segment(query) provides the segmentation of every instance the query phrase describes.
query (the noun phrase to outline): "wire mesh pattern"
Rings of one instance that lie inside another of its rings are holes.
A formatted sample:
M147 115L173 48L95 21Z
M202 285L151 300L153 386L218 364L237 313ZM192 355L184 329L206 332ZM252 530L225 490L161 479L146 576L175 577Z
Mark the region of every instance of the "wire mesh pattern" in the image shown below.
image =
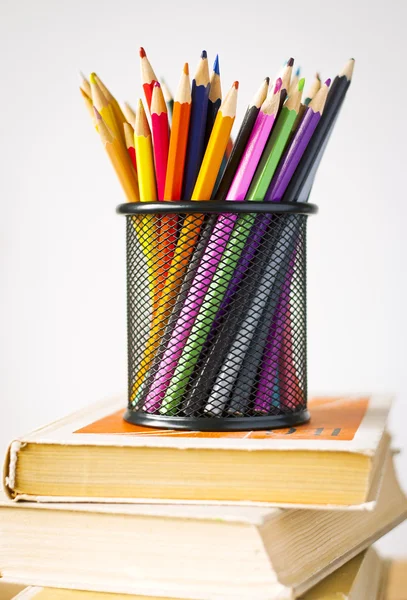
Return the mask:
M181 212L127 215L128 382L129 404L125 418L131 422L151 426L214 431L256 429L292 425L307 420L306 287L306 214L275 214L271 206L270 212L210 213Z

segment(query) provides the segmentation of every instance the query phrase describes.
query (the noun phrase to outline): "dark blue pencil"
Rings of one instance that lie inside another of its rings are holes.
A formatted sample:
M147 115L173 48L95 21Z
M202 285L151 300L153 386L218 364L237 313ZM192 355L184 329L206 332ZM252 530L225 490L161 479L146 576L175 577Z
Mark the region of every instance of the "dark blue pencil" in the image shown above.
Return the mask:
M192 101L191 112L184 177L182 196L182 200L190 200L203 158L205 147L205 137L208 107L208 101L210 88L209 71L206 51L204 50L201 55L201 59L192 83L192 91L191 89Z
M205 140L204 145L206 147L215 121L217 113L221 104L222 96L220 75L219 60L218 55L216 55L210 80L210 88L208 100L208 104L206 124Z

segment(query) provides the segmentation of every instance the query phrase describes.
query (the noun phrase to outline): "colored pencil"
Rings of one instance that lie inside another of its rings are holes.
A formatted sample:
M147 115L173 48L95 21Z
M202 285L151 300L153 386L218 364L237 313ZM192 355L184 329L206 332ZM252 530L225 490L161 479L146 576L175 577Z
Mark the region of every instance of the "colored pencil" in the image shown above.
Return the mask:
M253 258L267 227L266 218L267 214L257 218L257 227L254 227L256 219L253 213L240 216L224 256L219 267L218 278L218 295L215 302L212 301L207 318L212 325L212 330L218 330L227 308L242 280ZM256 171L254 179L249 189L246 200L264 200L267 190L287 143L298 112L304 80L300 80L297 94L293 94L287 102L279 116L262 156ZM228 343L222 343L222 337L220 336L214 353L208 358L192 384L185 403L187 412L189 407L194 405L194 397L201 396L201 389L208 391L214 375L220 367L224 356L224 349L228 347ZM228 333L233 332L233 326L228 326ZM239 327L238 319L235 323L235 329Z
M299 67L295 70L295 74L291 77L291 80L290 85L288 91L288 96L289 96L296 92L296 91L298 87L298 83L300 79L301 68Z
M138 202L140 199L137 182L129 161L123 159L121 144L117 139L104 121L100 113L94 108L99 134L102 142L124 191L128 202Z
M205 137L205 148L209 140L216 117L222 101L222 96L220 75L219 60L218 55L216 55L210 80L210 88L208 102Z
M319 90L321 86L321 80L319 74L320 73L316 73L315 77L308 92L308 94L304 101L304 103L307 107L311 101Z
M139 51L140 59L141 74L142 84L149 111L150 110L154 84L159 81L155 74L150 62L147 57L146 52L142 46Z
M291 83L292 72L294 63L294 58L291 57L287 62L281 73L282 85L281 100L281 107L286 100Z
M121 109L119 104L115 98L97 75L96 73L93 73L99 87L107 101L111 107L119 130L122 138L124 142L123 124L127 122L125 117Z
M303 191L307 182L311 187L313 179L310 175L317 161L318 154L320 159L328 141L330 134L351 82L354 66L354 60L350 59L346 64L340 75L335 78L333 82L329 93L321 120L294 174L288 185L284 195L284 201L287 202L297 200L306 200L310 189L309 187L303 196Z
M174 100L173 96L164 79L165 78L161 78L161 86L165 101L167 106L169 119L171 122L173 114Z
M124 134L120 130L113 111L113 108L104 95L98 83L95 72L90 74L90 82L93 105L101 116L104 122L114 135L116 139L124 145Z
M238 82L234 82L218 112L194 190L192 198L197 201L210 199L218 170L229 139L235 117L237 100ZM175 301L191 255L198 239L204 216L192 215L186 215L179 237L173 259L161 297L158 317L166 323ZM159 409L168 384L171 371L177 364L173 365L173 357L166 352L151 385L144 406L147 411L154 412Z
M127 150L130 157L131 162L135 171L137 172L137 165L135 148L134 137L134 129L127 121L124 125L124 130L126 145Z
M223 289L228 273L233 273L235 253L229 249L227 264L222 265L218 274L219 267L233 230L238 215L220 215L216 224L201 262L167 347L168 356L172 356L173 375L162 402L160 414L168 414L177 409L179 401L183 394L211 325L211 314L221 302ZM230 201L243 201L272 128L279 108L279 99L282 81L279 78L274 89L265 100L258 115L245 151L228 195Z
M224 201L227 195L243 154L261 106L266 98L269 84L269 79L267 76L263 81L252 100L247 109L235 141L223 175L216 193L216 199L220 201Z
M140 202L155 202L157 198L156 181L155 176L153 150L151 133L142 101L139 100L136 111L136 120L134 132L134 140L137 164L138 165Z
M177 201L181 200L183 178L191 109L191 91L189 77L188 63L185 63L176 95L174 105L173 119L170 140L167 170L164 199L168 201L174 200Z
M125 102L124 101L123 107L123 111L125 115L127 121L133 128L134 130L135 124L136 115L134 110L129 103Z
M79 73L80 79L80 88L90 99L92 98L91 87L89 82L85 75L80 71Z
M154 152L155 172L156 176L158 200L164 200L164 194L166 178L169 144L169 127L167 109L163 94L159 83L154 83L151 106L151 117Z
M192 83L192 101L190 121L184 176L182 198L184 200L190 200L192 195L204 154L205 148L204 144L208 104L208 99L210 87L207 54L205 50L203 50L200 61Z
M91 98L87 95L81 87L79 89L85 103L85 105L91 118L93 124L97 132L97 124L94 109Z
M276 256L275 252L268 263L261 280L259 284L253 292L252 302L244 318L218 374L205 410L211 414L221 414L225 406L225 399L228 398L238 376L244 360L263 314L268 299L284 257ZM266 201L280 201L290 179L304 152L321 117L331 80L327 80L309 106L302 122L292 141L288 147L276 172L265 198ZM288 245L283 247L278 244L279 251L288 250ZM289 243L280 237L281 244ZM292 242L290 238L290 248Z

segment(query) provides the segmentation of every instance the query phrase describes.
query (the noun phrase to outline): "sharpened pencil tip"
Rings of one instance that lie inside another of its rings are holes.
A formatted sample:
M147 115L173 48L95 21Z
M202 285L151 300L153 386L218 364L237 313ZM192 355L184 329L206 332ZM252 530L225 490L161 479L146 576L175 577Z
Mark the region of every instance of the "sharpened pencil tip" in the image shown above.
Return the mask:
M201 58L204 59L206 59L207 58L207 54L206 50L203 50L201 54Z
M188 63L185 63L183 69L184 74L189 75L189 67Z
M161 88L161 87L160 83L156 81L153 86L153 88L157 88L155 87Z
M268 86L270 82L270 77L266 77L264 81L267 83Z
M278 78L275 83L274 91L274 95L278 93L281 89L282 85L282 79L280 78Z
M239 82L237 81L236 80L233 84L233 87L235 87L236 91L239 87Z
M305 83L305 78L301 78L299 81L298 85L298 89L299 91L303 91Z
M329 87L331 83L331 79L329 78L323 83L328 87Z
M96 84L97 86L96 73L92 72L89 77L90 84L91 83Z
M287 66L292 67L294 63L294 58L290 58L287 63Z
M320 81L321 81L321 78L319 73L317 71L316 76L317 80Z
M299 77L301 73L301 68L300 66L296 69L295 74L296 75L294 76Z
M139 54L141 58L142 58L146 57L146 53L143 47L140 47Z
M220 75L219 60L218 54L217 54L215 59L213 67L213 71L218 75Z

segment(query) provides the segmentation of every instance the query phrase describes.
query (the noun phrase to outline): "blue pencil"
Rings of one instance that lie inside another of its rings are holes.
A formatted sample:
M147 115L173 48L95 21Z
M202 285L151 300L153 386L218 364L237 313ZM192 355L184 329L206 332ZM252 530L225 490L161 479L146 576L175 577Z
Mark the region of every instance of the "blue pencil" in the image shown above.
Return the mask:
M205 140L204 145L206 148L216 117L218 111L222 100L222 96L220 75L219 60L218 55L216 55L210 80L210 88L208 100L208 104L206 124Z
M190 200L204 155L205 145L205 137L210 86L208 63L205 49L201 55L201 59L194 78L192 82L192 101L190 121L183 186L182 196L182 200Z

